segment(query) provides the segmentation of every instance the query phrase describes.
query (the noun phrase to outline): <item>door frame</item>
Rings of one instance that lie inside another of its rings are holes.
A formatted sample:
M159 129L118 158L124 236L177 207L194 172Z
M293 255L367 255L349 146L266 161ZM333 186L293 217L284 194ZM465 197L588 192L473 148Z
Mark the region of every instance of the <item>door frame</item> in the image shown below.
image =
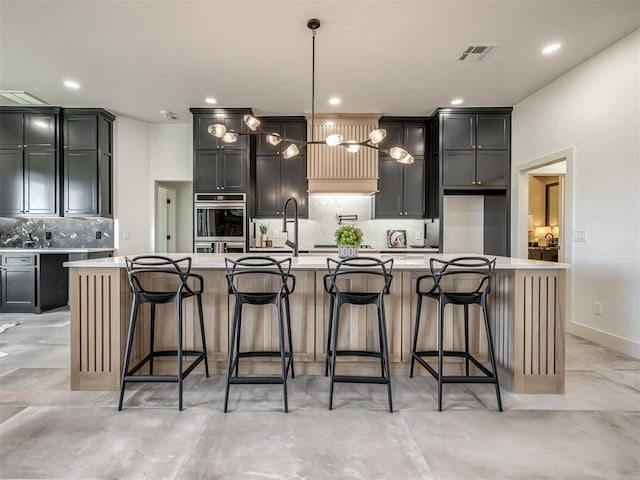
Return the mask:
M176 214L175 210L176 204L176 191L172 188L157 182L156 181L155 196L155 217L154 240L154 253L168 253L175 252L176 238ZM167 223L166 233L170 238L169 240L163 239L166 243L166 248L161 247L161 239L158 238L159 232L158 226L161 215L166 215ZM165 202L169 199L169 203Z

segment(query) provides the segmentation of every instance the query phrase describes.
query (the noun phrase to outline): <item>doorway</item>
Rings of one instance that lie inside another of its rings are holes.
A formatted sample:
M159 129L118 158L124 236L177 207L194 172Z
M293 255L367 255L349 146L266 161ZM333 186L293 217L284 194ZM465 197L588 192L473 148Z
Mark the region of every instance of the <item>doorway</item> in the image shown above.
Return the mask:
M566 166L566 162L562 161L539 169L529 171L528 208L528 259L559 262L563 260L564 246L562 239L564 235L562 208L563 203Z
M155 212L154 237L155 253L189 253L193 252L193 208L194 202L192 182L176 181L155 181Z

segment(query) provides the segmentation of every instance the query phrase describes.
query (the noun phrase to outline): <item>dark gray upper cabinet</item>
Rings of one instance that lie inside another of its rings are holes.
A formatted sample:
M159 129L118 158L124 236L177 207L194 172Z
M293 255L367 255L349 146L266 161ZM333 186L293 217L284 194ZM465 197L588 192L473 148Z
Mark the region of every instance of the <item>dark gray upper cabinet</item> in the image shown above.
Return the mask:
M308 217L308 203L306 157L303 153L290 159L282 158L282 151L291 143L284 140L275 146L268 143L265 136L261 135L256 138L256 149L255 166L252 170L253 200L253 216L258 218L282 216L284 203L289 197L295 198L298 204L298 211L299 217L304 218ZM261 130L278 134L285 139L305 140L307 127L305 119L301 117L270 117L262 120Z
M55 216L59 214L59 156L57 139L59 130L59 107L0 107L0 216Z
M113 214L113 123L115 116L103 109L72 108L63 110L63 216L83 217L98 216L110 218Z
M440 117L442 168L442 178L443 186L461 189L475 189L489 187L506 187L509 183L510 161L510 113L480 113L467 112L463 113L443 113Z
M426 151L426 119L420 119L396 117L383 117L378 125L386 130L387 134L384 140L380 143L380 147L387 150L395 146L400 146L414 156L414 164L404 165L397 162L385 153L379 153L379 191L376 195L376 202L375 214L376 218L423 218L425 214L425 160L424 155Z
M193 174L194 182L194 193L224 192L246 192L248 183L250 140L247 135L240 135L235 143L227 143L213 136L208 131L210 125L217 124L224 124L228 131L241 132L247 132L242 116L253 113L248 109L191 108L193 120L194 168Z

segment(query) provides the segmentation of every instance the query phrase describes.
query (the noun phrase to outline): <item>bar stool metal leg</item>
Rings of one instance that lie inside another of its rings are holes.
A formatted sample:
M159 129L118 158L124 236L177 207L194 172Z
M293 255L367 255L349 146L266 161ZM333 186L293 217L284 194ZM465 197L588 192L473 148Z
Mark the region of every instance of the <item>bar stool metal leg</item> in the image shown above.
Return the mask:
M325 377L327 377L329 372L330 362L332 357L331 354L332 350L331 346L332 338L333 314L335 301L333 295L331 295L330 298L329 315L328 324L327 339L327 343L325 363Z
M438 315L438 387L438 410L441 411L442 409L443 367L443 359L444 355L443 348L444 313L445 302L440 297L438 308L439 308Z
M224 413L226 413L228 409L228 402L230 385L230 381L234 368L234 346L236 342L238 319L240 315L242 304L236 300L232 321L232 328L229 343L228 366L224 406Z
M235 376L236 378L239 377L239 369L240 353L241 331L242 319L242 315L240 315L237 321L238 323L236 342Z
M495 384L498 408L499 411L502 412L502 406L500 390L497 367L496 366L492 335L488 316L486 296L483 296L481 307L483 311L483 316L485 323L490 358Z
M128 336L122 377L120 394L118 406L118 411L122 411L123 400L126 383L126 376L129 370L129 366L136 323L137 319L138 307L139 304L137 296L134 295L134 300L130 317L129 332Z
M391 386L391 377L389 360L388 349L388 341L386 325L386 316L384 307L383 298L380 298L378 308L378 313L380 329L382 334L381 337L381 342L382 360L386 370L387 388L388 394L389 412L393 413L392 395ZM385 373L383 369L383 378Z
M469 305L464 303L464 331L465 353L465 375L469 377Z
M179 298L177 300L178 317L177 328L177 348L178 370L178 405L179 411L182 411L183 401L183 346L183 301Z
M287 370L286 348L284 330L284 321L282 307L282 302L278 301L276 306L277 310L280 347L280 353L282 373L282 379L284 399L284 409L285 413L288 413L287 379Z
M418 294L417 303L416 317L414 329L414 335L413 340L411 361L410 370L410 378L413 378L415 361L415 353L417 350L418 333L419 329L421 313L422 303L422 295Z
M205 332L203 316L203 311L202 300L201 295L197 295L197 300L199 319L201 335L202 342L203 352L205 352L204 361L205 371L206 377L209 377L209 370L208 365L207 350L205 336Z
M291 319L289 299L287 295L284 300L285 302L285 309L287 326L288 346L290 354L289 363L291 367L291 374L292 378L295 378L294 362L293 353L292 333L291 326Z
M154 355L154 347L155 325L155 303L151 303L150 322L150 348L149 371L149 375L153 375Z
M332 410L333 401L334 381L336 364L337 354L337 337L339 329L339 316L340 308L341 304L339 300L334 301L333 320L333 330L331 339L331 356L330 379L329 410Z

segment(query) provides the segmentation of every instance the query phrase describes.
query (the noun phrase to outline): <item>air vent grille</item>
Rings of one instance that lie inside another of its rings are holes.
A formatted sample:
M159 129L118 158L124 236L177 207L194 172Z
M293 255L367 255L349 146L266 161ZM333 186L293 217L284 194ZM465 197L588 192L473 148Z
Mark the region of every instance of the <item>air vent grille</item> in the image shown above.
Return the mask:
M494 50L498 46L495 44L487 44L483 45L477 44L469 44L464 50L457 60L462 61L480 61L486 58L487 55Z
M28 92L24 91L0 91L0 96L4 97L9 100L15 103L22 105L48 105L48 103L36 97Z

